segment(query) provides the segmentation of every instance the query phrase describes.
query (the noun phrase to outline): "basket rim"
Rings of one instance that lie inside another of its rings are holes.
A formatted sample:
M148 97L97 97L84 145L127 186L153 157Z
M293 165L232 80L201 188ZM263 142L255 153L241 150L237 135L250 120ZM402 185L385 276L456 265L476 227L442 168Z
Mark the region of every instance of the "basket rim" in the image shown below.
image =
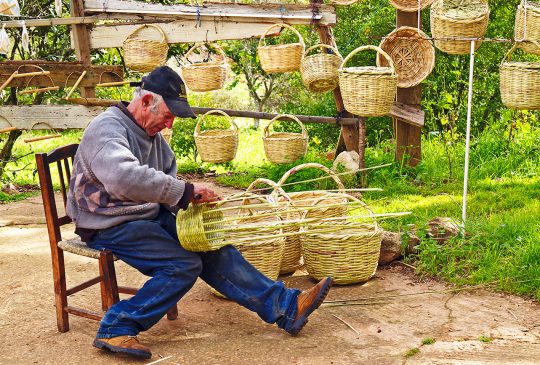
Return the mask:
M430 9L430 16L443 20L455 22L462 23L476 22L482 20L490 15L490 10L488 0L480 0L481 4L477 4L482 6L481 8L479 7L475 8L476 11L471 13L460 9L457 9L453 15L449 15L449 11L453 10L453 8L444 8L444 0L435 0L433 4Z
M419 10L418 7L418 1L414 1L414 3L410 5L406 5L399 2L395 0L390 0L391 5L395 8L402 11L407 12L416 12ZM424 9L431 5L435 0L421 0L420 10Z

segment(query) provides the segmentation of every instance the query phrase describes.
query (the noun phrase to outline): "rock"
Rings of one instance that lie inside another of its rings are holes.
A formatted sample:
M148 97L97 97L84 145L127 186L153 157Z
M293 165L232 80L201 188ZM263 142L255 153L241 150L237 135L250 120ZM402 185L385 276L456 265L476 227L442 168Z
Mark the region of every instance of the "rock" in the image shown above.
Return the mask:
M438 241L439 244L443 244L449 239L456 236L460 233L460 228L458 224L451 218L443 217L437 217L428 222L429 229L428 230L427 235L432 238Z
M407 245L405 251L406 255L417 255L418 253L418 247L420 243L420 239L417 235L416 232L411 231L406 233L407 239Z
M343 172L354 171L359 170L359 154L355 151L344 151L339 154L333 163L332 170L339 173ZM355 178L356 178L355 174L345 174L339 176L340 180L347 185L354 182Z
M11 183L7 183L9 184L4 185L1 190L5 193L11 195L19 193L18 189Z
M396 260L402 255L401 244L401 233L387 232L386 231L382 233L381 250L379 260L379 265L384 265Z

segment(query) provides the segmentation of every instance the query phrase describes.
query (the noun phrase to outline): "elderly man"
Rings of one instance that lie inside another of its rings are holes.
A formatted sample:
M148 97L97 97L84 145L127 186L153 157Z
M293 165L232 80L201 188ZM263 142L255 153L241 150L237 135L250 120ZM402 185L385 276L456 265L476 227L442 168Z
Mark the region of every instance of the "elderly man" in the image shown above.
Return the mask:
M234 247L227 246L215 251L200 253L188 252L180 246L176 231L175 213L189 205L216 201L220 198L210 189L175 178L177 170L174 154L159 132L165 128L171 128L175 117L196 117L187 102L184 84L178 74L165 65L156 69L143 79L130 104L121 103L108 109L92 121L86 129L75 157L67 211L76 224L76 233L93 249L109 249L120 259L144 274L151 277L133 297L118 302L109 309L103 318L93 344L97 348L141 358L151 358L150 349L138 342L136 335L157 323L190 289L199 277L228 298L257 313L266 322L274 324L295 336L306 323L310 314L322 303L332 283L332 278L325 279L306 292L285 288L283 283L268 279L248 263Z

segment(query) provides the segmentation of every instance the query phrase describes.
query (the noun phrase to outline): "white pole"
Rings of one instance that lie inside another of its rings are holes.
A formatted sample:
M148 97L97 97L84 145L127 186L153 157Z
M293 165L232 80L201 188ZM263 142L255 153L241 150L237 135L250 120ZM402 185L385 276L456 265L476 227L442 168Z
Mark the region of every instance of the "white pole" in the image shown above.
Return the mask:
M464 233L466 219L467 201L468 176L469 170L469 159L470 139L471 119L472 107L473 85L474 66L475 44L475 40L471 40L470 57L470 66L469 75L468 96L467 115L466 138L466 148L465 152L464 175L463 193L462 216L462 233Z

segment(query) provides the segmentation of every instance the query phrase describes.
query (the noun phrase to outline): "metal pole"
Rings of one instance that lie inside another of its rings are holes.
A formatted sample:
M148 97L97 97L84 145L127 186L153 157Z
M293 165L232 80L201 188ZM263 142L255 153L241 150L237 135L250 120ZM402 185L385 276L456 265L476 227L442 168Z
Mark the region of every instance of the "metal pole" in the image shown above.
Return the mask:
M470 55L470 66L469 75L468 96L467 115L466 138L466 148L465 152L464 175L463 193L462 216L462 234L465 230L467 203L468 176L469 170L469 160L470 138L471 121L472 107L473 85L474 65L475 45L475 41L473 39L471 42Z

